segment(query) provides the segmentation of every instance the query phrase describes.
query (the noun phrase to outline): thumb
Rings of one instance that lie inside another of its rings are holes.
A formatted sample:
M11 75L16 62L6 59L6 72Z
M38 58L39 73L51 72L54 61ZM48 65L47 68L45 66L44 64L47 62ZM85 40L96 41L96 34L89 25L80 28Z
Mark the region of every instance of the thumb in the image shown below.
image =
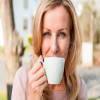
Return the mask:
M41 54L39 57L39 60L43 60L43 56Z

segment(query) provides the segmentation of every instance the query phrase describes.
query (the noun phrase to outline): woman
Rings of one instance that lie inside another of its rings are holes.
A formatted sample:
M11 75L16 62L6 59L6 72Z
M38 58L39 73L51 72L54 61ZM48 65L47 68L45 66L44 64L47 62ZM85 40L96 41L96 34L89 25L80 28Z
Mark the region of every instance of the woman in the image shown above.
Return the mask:
M12 100L87 100L87 93L86 86L84 82L77 74L76 70L76 66L79 60L79 58L81 47L81 37L79 25L75 10L71 1L69 0L42 0L37 10L34 21L33 32L33 54L30 67L28 64L26 67L22 67L17 71L14 82L13 87L12 96ZM65 67L63 77L60 84L58 85L54 85L48 84L46 76L45 71L42 67L42 64L38 60L42 60L46 57L61 57L65 58L66 62L65 63Z

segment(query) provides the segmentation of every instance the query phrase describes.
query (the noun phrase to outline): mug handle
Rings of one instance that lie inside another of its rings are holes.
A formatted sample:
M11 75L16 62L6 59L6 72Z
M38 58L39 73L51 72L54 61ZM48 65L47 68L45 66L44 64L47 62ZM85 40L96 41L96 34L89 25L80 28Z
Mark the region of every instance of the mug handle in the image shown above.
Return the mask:
M38 61L41 62L43 65L43 69L44 67L44 62L41 60Z

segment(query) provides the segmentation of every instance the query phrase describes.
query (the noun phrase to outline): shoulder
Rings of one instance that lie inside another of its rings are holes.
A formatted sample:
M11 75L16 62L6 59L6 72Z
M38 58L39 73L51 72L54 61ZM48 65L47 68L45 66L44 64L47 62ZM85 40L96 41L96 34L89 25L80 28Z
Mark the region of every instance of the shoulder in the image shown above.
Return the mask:
M25 84L27 80L27 77L29 69L29 65L23 65L25 66L21 66L17 71L15 75L15 77L14 82L15 80L17 84L18 83Z
M27 74L29 70L29 65L23 65L25 66L21 66L17 71L15 76L23 76Z
M12 99L10 100L27 100L25 98L27 94L28 88L28 79L27 75L28 77L29 65L23 65L25 66L20 67L17 71L15 75L14 83L13 84L12 95Z
M87 95L87 89L85 81L82 79L81 78L81 83L79 93L80 100L88 100Z

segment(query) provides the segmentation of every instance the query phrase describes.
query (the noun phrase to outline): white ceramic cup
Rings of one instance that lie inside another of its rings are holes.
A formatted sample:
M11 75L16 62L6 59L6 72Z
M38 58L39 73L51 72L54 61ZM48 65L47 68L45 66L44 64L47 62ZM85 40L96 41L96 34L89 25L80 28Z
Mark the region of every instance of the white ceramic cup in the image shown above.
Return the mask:
M65 59L60 57L45 57L44 60L44 62L41 60L38 61L42 62L44 68L46 72L46 74L48 81L49 84L60 84L60 83L62 79L63 73L64 71Z

